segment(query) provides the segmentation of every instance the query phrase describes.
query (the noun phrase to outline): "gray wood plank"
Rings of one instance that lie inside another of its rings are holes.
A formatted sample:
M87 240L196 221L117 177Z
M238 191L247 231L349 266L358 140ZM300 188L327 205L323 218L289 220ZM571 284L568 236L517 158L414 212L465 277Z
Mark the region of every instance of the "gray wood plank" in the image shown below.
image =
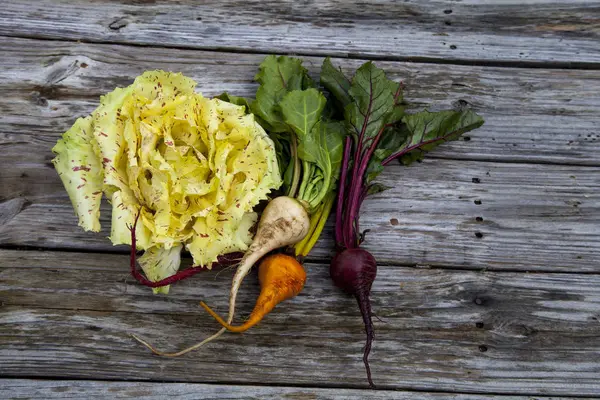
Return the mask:
M167 398L175 400L204 399L259 400L265 399L280 400L314 400L337 399L360 400L367 398L375 400L410 400L417 398L425 400L443 399L462 400L535 400L535 398L524 396L481 395L446 393L433 393L383 390L369 391L354 389L323 389L300 387L272 387L262 386L176 383L93 381L78 381L74 380L56 381L24 379L5 379L0 386L0 397L8 399L73 399L85 397L87 399L163 399ZM568 399L568 397L544 397L544 400L553 400Z
M600 179L600 168L529 164L496 163L434 159L408 167L393 164L380 176L380 181L393 189L371 197L362 206L361 229L371 229L363 246L370 251L383 263L409 265L419 264L477 269L543 271L599 272L600 264ZM101 209L101 222L103 229L99 234L83 232L79 227L68 197L51 166L28 161L34 156L24 152L10 155L17 158L20 154L24 161L4 162L10 168L0 168L3 184L0 197L5 199L0 205L0 244L4 246L26 246L61 249L73 249L127 252L127 247L114 248L108 240L111 210L106 202ZM310 257L314 258L329 257L333 249L331 224L329 225ZM480 183L473 183L473 178L478 178Z
M429 0L350 2L335 0L312 2L274 1L243 1L236 0L201 2L182 0L176 3L168 1L67 1L41 0L35 2L16 0L0 10L0 35L169 46L242 51L314 54L350 57L383 57L393 59L428 59L470 62L551 62L557 65L597 65L600 61L600 50L597 45L600 30L596 16L600 11L600 2L593 0L453 1Z
M497 68L465 66L452 66L415 63L377 62L394 79L404 81L412 109L420 109L431 103L433 109L450 108L461 99L471 103L474 109L485 117L486 125L467 136L472 140L448 143L430 156L458 159L512 161L590 165L600 165L600 134L597 129L600 122L600 71ZM59 136L71 126L76 118L90 113L98 104L100 96L119 86L129 85L136 76L149 69L163 69L182 72L198 81L198 90L210 97L226 90L239 95L253 95L256 89L253 78L264 55L232 54L131 46L101 45L18 39L7 39L0 42L0 111L0 145L5 149L3 157L21 157L20 152L40 153L38 157L49 157L49 149ZM335 63L344 67L347 72L353 71L364 61L336 59ZM322 59L307 57L305 63L314 75L318 74Z
M259 400L267 399L278 400L314 400L337 399L360 400L367 398L375 400L410 400L417 398L425 400L449 399L456 400L537 400L529 396L482 395L450 393L434 393L384 390L369 391L354 389L326 389L302 387L272 387L264 386L208 384L136 382L92 381L61 380L57 381L22 379L5 379L0 386L0 397L8 399L75 399L84 397L88 399L163 399L167 398L175 400L204 399ZM544 397L544 400L552 400L569 399L569 397Z
M197 307L198 300L207 300L221 312L225 309L232 271L204 273L174 285L169 296L153 296L149 290L126 278L127 256L52 252L4 251L0 251L0 296L3 305L0 315L0 374L15 377L56 377L67 379L159 380L202 383L329 386L366 387L360 353L363 343L363 328L354 301L331 286L326 265L307 263L308 281L304 291L296 298L281 305L259 325L243 335L231 334L183 358L170 359L153 356L128 336L132 331L165 349L178 349L212 333L217 325ZM538 395L600 396L600 275L457 271L380 266L372 294L373 310L384 322L375 321L376 335L371 360L375 381L381 389ZM241 293L238 319L248 314L258 289L255 274L250 275Z

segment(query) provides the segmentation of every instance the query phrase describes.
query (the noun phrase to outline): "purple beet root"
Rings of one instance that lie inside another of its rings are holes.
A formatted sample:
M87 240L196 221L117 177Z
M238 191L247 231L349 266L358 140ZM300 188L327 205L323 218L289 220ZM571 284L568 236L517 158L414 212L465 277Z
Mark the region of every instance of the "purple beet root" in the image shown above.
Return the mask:
M370 292L372 284L375 279L377 271L377 266L375 258L367 251L360 248L350 248L341 251L333 258L330 267L330 274L334 284L349 294L353 295L357 300L363 319L367 338L363 358L367 374L369 385L373 388L375 387L371 377L371 373L368 361L368 357L370 352L374 334L372 320L372 315L370 301Z

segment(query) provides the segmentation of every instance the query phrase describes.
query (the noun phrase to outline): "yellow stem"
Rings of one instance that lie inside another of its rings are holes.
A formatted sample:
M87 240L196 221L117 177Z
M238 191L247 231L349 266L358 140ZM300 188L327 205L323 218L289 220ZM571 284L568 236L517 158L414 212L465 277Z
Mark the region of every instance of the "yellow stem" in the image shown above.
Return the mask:
M310 239L312 235L318 224L321 215L322 209L322 204L311 216L308 234L304 237L302 241L298 242L294 247L296 256L300 255L302 250L304 246Z
M318 223L314 231L310 235L309 239L297 253L305 257L308 255L318 240L323 229L330 214L335 198L335 196L330 195L326 199L322 209Z

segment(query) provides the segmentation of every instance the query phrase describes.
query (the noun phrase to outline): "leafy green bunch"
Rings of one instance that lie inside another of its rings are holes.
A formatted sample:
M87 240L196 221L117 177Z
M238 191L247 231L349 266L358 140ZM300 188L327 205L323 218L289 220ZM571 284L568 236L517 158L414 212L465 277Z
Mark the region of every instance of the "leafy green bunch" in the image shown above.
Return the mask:
M478 127L483 123L483 119L470 110L449 110L438 112L423 111L407 114L402 84L388 79L383 71L370 62L364 63L350 79L327 58L322 65L319 85L309 76L300 59L270 55L264 59L255 78L259 85L255 99L246 99L225 93L219 98L249 108L274 141L284 183L283 188L286 195L297 198L306 206L311 216L311 230L305 239L296 246L296 255L306 256L318 239L335 201L338 181L341 180L339 187L337 217L345 220L345 228L336 227L337 243L347 247L352 242L358 243L360 239L358 232L358 210L366 195L386 190L374 180L392 160L399 159L404 165L423 157L424 153L444 142L457 139L461 134Z
M357 70L352 79L348 79L341 70L334 68L329 60L325 60L321 75L321 83L335 98L339 112L343 113L347 135L341 170L341 182L338 194L338 201L336 217L336 242L339 248L353 248L359 246L365 236L359 232L359 215L360 207L367 195L377 193L388 189L374 180L391 161L399 159L402 164L407 165L423 158L424 154L442 143L457 139L464 133L480 127L484 122L482 118L470 109L448 110L437 112L422 111L414 113L406 113L403 95L403 85L387 78L384 71L378 68L371 62L365 63Z

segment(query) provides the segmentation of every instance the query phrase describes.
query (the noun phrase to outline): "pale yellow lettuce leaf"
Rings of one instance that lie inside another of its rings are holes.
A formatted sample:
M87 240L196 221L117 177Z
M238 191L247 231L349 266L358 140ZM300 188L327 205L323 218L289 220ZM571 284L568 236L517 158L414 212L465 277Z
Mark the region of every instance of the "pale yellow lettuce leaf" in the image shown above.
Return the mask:
M148 279L155 282L166 278L174 274L178 271L181 261L181 255L182 245L177 245L168 249L161 246L155 246L148 248L138 260L139 263ZM168 294L169 290L169 285L152 289L155 294Z
M52 161L65 187L70 198L81 227L87 231L99 232L100 228L99 218L100 212L99 210L102 196L102 167L93 142L92 117L78 119L72 127L63 136L52 149L56 156Z

